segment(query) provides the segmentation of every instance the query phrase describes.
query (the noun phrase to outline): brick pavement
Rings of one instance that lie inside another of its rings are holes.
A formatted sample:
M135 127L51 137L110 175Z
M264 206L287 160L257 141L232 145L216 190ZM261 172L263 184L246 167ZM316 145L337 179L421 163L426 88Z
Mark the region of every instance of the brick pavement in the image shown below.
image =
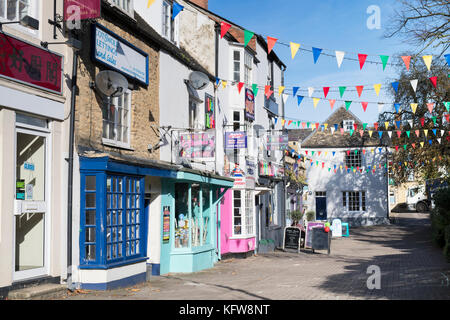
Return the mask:
M66 295L62 299L74 300L85 299L162 300L223 300L253 299L300 300L322 299L333 300L364 299L450 299L450 286L442 285L443 273L450 277L450 264L446 262L440 250L432 245L430 234L429 216L425 214L411 213L394 214L398 223L386 226L375 226L354 228L350 230L351 237L333 240L330 257L323 251L318 251L314 254L308 252L294 253L276 252L243 259L222 260L212 269L190 274L173 274L157 277L152 277L150 281L130 288L101 292L85 291L81 293ZM372 265L379 265L381 272L381 289L368 290L367 285L367 268Z

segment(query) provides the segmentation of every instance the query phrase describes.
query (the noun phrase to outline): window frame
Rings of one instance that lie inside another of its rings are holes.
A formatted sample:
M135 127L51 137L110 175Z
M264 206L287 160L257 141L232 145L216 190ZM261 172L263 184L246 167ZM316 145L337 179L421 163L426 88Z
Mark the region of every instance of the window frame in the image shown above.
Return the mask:
M115 106L114 117L114 123L104 117L105 114L109 115L111 110L106 110L102 117L103 124L102 142L103 144L116 147L127 149L131 149L131 128L132 106L132 102L133 90L127 89L123 95L119 97L112 98L111 105L110 107ZM109 137L109 128L106 132L107 137L105 137L105 121L109 123L109 125L113 124L114 140ZM118 126L122 126L121 134L122 140L118 140L118 136L117 129ZM127 142L123 141L123 129L125 126L127 129L127 134L126 136ZM106 99L110 99L107 97L103 102L103 107L108 109L108 103ZM122 114L119 111L119 99L123 99L122 102ZM129 95L128 102L127 106L125 106L125 95ZM122 115L120 125L118 122L118 115ZM127 119L123 118L125 117L125 110L127 113ZM126 120L126 125L124 124L125 120Z
M123 12L133 18L134 18L134 0L109 0L109 1L112 5L116 7ZM124 4L127 3L128 9L124 7Z
M357 149L349 151L351 152L348 155L346 151L345 154L344 162L347 167L350 168L362 167L363 161L361 153L363 153L359 150ZM357 152L354 151L356 150Z
M171 1L163 0L161 6L162 10L161 15L161 36L174 44L178 46L178 41L179 17L177 16L172 20L173 10L173 4Z
M350 119L346 119L348 120L343 120L343 122L342 126L344 130L344 132L349 132L349 131L354 129L354 125L355 121Z
M342 191L343 198L342 202L342 206L344 207L347 212L367 212L366 190L360 190L358 191ZM355 199L357 199L357 206L355 200ZM357 207L359 209L355 210L353 210Z
M256 236L255 229L256 231L255 220L255 196L252 190L242 189L231 189L232 217L231 225L232 231L232 236L229 238L233 239L250 238ZM235 209L239 209L240 213L240 221L241 233L237 234L235 231L236 224L235 223ZM240 196L240 207L235 206L235 193L239 192ZM250 201L250 205L246 203Z
M25 15L28 15L40 21L40 12L41 0L16 0L18 3L26 1L28 2L28 7ZM36 37L38 36L41 29L41 23L39 23L39 29L37 30L31 29L23 26L19 24L15 24L7 25L7 27L13 28L25 33L27 33ZM15 15L14 19L11 20L7 18L8 13L7 12L7 0L0 0L0 2L4 3L4 16L0 16L0 21L3 22L17 21L21 19L17 16L20 15L19 6L17 6Z

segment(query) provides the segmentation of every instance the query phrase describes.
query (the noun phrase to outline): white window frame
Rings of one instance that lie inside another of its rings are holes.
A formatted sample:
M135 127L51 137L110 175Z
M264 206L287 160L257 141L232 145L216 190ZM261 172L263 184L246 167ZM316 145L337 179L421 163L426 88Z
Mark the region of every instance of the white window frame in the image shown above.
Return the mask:
M102 133L102 143L106 145L127 149L131 149L131 126L132 104L132 90L127 89L123 95L119 97L112 98L111 105L115 107L114 118L114 134L115 138L111 140L111 137L104 137ZM117 133L118 120L119 110L119 99L123 99L123 109L128 111L128 118L124 119L125 114L126 113L122 112L122 126L124 126L124 120L126 121L125 125L127 128L127 142L123 142L123 130L121 140L118 140ZM128 103L126 106L124 105L125 95L129 95ZM106 98L103 105L106 108L108 108L108 103ZM103 117L103 133L105 130L105 120ZM108 129L107 135L109 131Z
M252 190L240 189L232 189L232 235L231 239L235 239L250 238L255 236L255 232L256 228L255 223L255 199L254 194ZM235 230L235 210L236 208L234 204L235 197L234 193L239 191L241 205L239 208L241 215L240 217L241 221L241 233L236 235Z
M196 101L190 96L189 97L189 117L188 115L189 127L191 129L202 129L199 121L200 117L199 107L199 103Z
M109 0L109 2L122 11L133 18L134 16L134 0Z
M357 153L355 153L355 150L351 150L349 156L346 151L344 161L346 166L350 168L350 167L354 167L354 168L358 167L362 167L363 161L362 157L361 152L359 149Z
M246 50L244 50L244 82L247 87L251 87L252 85L252 81L253 59L253 55L252 55Z
M366 191L362 190L358 191L342 191L341 205L344 207L345 211L350 212L367 212L367 196ZM352 196L354 200L357 193L358 201L358 210L352 210L355 206L356 205L350 206L350 201ZM344 202L345 199L345 204Z
M161 7L161 34L164 38L178 46L179 40L179 16L177 16L172 21L172 14L173 6L171 2L163 0Z
M239 48L233 48L232 51L231 57L232 61L231 66L231 80L232 78L234 82L241 82L242 78L242 68L243 50ZM239 60L236 60L235 57L235 53L239 53ZM236 64L237 62L239 65L239 71L237 71ZM237 74L239 75L239 79L236 79L235 75Z
M349 131L354 129L354 125L355 121L353 120L343 120L343 128L345 132L349 132Z
M38 20L39 20L39 30L30 29L26 27L19 24L13 24L7 25L4 27L10 27L22 32L27 33L35 37L39 35L39 31L41 28L42 22L40 18L40 8L41 0L16 0L17 3L23 2L28 2L28 8L25 14L30 16ZM19 14L19 6L17 6L16 12L16 16L11 20L7 18L7 0L0 0L0 3L3 3L5 11L3 15L0 14L0 21L3 22L18 21L20 20L18 16Z

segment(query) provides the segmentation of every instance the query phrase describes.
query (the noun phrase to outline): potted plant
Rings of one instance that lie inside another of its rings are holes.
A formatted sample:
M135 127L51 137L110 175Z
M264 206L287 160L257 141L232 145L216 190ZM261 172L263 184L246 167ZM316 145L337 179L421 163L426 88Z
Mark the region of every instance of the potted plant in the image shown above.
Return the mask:
M292 225L294 225L294 226L300 223L303 217L303 212L302 212L299 210L295 210L291 212L290 213L290 217L292 221Z
M310 211L306 212L306 218L308 222L314 221L315 219L315 212L313 211Z

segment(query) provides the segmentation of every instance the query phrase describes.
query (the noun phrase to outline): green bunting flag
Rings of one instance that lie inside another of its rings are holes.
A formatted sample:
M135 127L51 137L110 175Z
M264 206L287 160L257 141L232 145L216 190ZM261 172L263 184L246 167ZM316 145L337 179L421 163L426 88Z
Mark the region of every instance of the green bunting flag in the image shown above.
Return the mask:
M350 136L352 136L354 132L354 130L352 129L350 129Z
M344 93L346 89L346 86L340 86L339 89L341 99L342 98Z
M258 84L253 84L252 86L252 90L254 94L255 98L257 94L259 89L258 88Z
M367 123L363 123L363 130L365 130L368 124Z
M410 131L406 131L406 133L409 139L410 135Z
M380 55L381 60L383 65L383 72L385 69L386 65L389 58L389 56L385 55Z
M248 30L245 30L244 33L244 37L245 45L246 47L252 38L253 38L254 34L254 33Z
M351 106L352 101L345 101L346 109L347 110L349 110L350 104Z
M450 110L450 101L446 101L448 102L444 102L444 104L447 110L447 112L450 112L449 108Z

